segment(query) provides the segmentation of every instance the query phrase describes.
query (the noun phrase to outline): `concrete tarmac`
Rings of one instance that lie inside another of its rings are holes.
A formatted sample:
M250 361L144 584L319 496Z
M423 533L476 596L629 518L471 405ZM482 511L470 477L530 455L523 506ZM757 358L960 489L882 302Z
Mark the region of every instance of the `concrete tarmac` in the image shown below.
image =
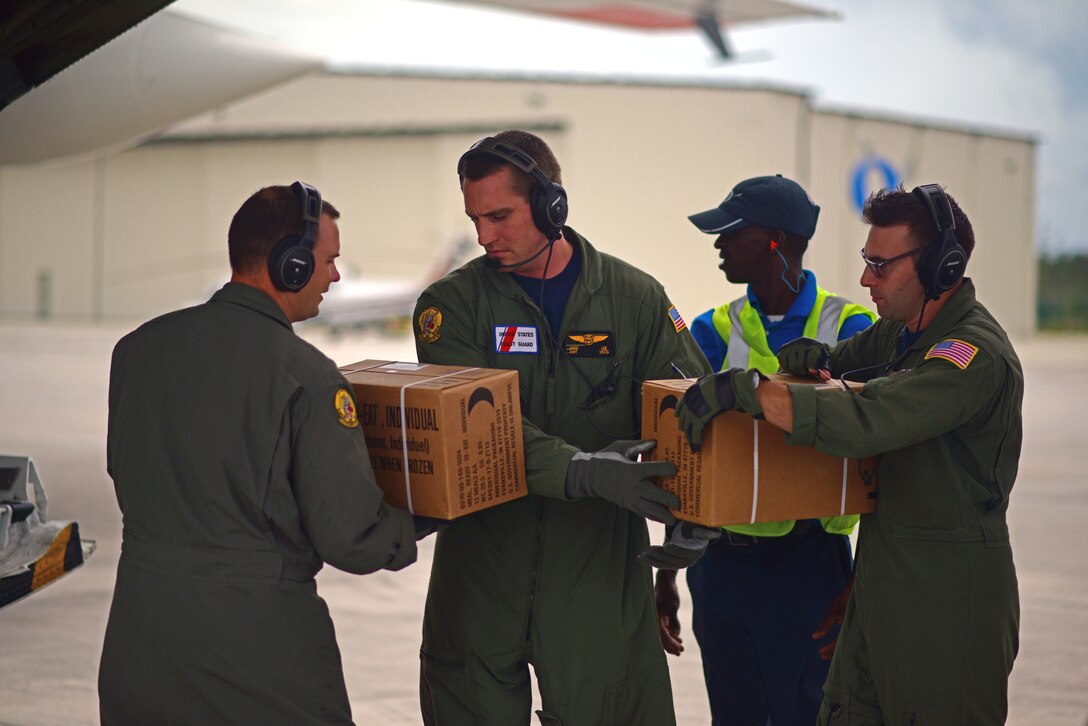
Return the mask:
M129 328L8 324L0 325L0 453L32 455L48 492L51 519L77 519L84 537L97 540L98 550L84 566L42 591L0 611L0 725L41 726L97 724L97 668L119 552L120 516L104 463L108 369L111 346ZM1009 512L1021 597L1021 647L1011 679L1009 725L1086 726L1088 719L1088 482L1080 461L1088 441L1088 337L1038 336L1016 342L1026 373L1025 446ZM319 592L328 602L336 625L354 717L358 724L412 725L421 723L417 703L418 647L433 537L423 542L418 562L405 571L357 577L327 568L319 575ZM679 725L694 726L710 722L697 645L690 633L690 596L682 587L685 654L669 658ZM366 358L415 359L411 338L368 334L331 338L317 328L302 333L341 365ZM148 420L155 416L154 401L148 401Z

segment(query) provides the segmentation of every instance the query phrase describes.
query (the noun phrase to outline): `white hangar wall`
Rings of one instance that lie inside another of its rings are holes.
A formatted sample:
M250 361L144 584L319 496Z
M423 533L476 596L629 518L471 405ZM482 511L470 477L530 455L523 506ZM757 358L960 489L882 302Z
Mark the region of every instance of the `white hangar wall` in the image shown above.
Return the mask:
M816 271L823 286L864 303L869 299L858 283L866 227L858 220L854 188L873 189L891 175L909 186L934 180L945 184L973 220L980 246L968 269L986 302L1012 333L1034 330L1034 140L1027 138L897 119L815 109L802 91L764 86L718 86L653 82L604 83L565 79L463 78L322 73L306 77L183 123L156 141L97 161L55 169L0 167L0 315L9 318L142 319L197 299L226 275L225 229L241 201L260 186L302 178L315 184L342 212L343 258L367 276L411 279L422 274L456 237L472 234L456 184L455 161L475 139L502 128L521 127L540 133L558 154L571 204L570 224L602 250L618 255L656 275L687 319L742 292L719 272L712 237L695 231L685 216L718 204L737 180L778 172L802 182L823 210L805 264Z

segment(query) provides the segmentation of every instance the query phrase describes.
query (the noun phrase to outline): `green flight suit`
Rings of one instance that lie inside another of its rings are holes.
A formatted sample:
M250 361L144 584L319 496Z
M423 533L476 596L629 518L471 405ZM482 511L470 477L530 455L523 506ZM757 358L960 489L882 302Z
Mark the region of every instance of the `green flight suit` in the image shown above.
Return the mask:
M297 337L281 309L263 291L230 282L206 304L165 315L140 327L116 344L110 375L107 464L123 516L123 544L99 671L100 716L103 724L350 724L351 716L333 625L325 602L317 595L314 577L325 562L353 574L402 568L416 559L415 532L411 515L383 504L344 380L331 360Z
M866 373L871 379L858 395L791 385L794 422L788 443L812 446L836 456L861 457L879 454L877 512L861 517L856 578L828 678L819 724L865 724L1001 724L1007 714L1007 682L1018 647L1019 605L1017 583L1005 517L1021 451L1023 379L1020 363L1003 329L976 299L973 283L967 279L917 339L900 355L903 324L884 319L831 350L831 371L836 375L887 361L895 364Z
M616 440L639 437L642 381L679 376L671 363L690 377L710 372L706 361L662 289L652 277L613 257L598 252L568 227L563 234L577 249L583 264L565 310L558 342L552 340L547 321L536 304L508 273L493 271L478 258L430 286L419 298L415 312L418 357L421 362L513 369L519 372L529 496L460 519L438 535L425 613L421 654L421 706L426 724L508 726L528 723L531 695L527 663L533 663L540 687L545 722L569 726L609 724L660 726L675 723L668 670L659 637L650 569L635 559L649 544L645 519L602 499L567 500L564 481L571 456L580 450L596 451ZM509 342L521 340L520 354Z

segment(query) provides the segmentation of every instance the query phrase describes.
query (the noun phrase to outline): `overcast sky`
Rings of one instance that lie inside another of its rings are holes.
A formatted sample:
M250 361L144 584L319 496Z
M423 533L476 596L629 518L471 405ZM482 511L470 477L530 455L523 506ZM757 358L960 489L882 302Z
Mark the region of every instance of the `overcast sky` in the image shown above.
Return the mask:
M403 0L178 0L172 8L288 42L326 57L335 68L355 65L460 69L483 68L522 71L573 71L594 74L760 80L806 90L818 106L874 111L1032 136L1039 140L1037 175L1037 245L1046 252L1088 251L1088 43L1088 3L1084 0L801 0L804 4L837 13L838 20L809 19L736 28L729 35L742 63L716 64L708 43L694 31L648 33L614 30L456 3Z

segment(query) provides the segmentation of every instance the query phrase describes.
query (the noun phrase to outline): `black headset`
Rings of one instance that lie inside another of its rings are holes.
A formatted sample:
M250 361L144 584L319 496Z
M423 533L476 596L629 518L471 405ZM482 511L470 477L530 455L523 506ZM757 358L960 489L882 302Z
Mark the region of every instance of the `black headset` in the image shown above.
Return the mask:
M464 176L464 169L469 157L479 153L491 154L511 164L522 171L532 176L535 182L530 191L529 202L532 218L535 225L552 243L560 238L568 214L567 193L561 185L552 181L542 172L534 159L515 146L493 137L486 137L473 144L461 157L457 166L459 178Z
M928 299L936 300L942 293L951 289L963 277L967 261L966 251L955 236L955 224L950 201L941 187L936 184L925 184L914 188L912 192L926 205L936 225L938 236L927 245L917 265L917 273Z
M276 288L286 292L297 292L305 286L312 276L315 262L313 252L314 240L317 234L322 206L321 194L316 188L297 180L290 188L299 197L302 204L301 213L303 224L302 235L288 235L279 240L270 253L268 262L270 278Z

